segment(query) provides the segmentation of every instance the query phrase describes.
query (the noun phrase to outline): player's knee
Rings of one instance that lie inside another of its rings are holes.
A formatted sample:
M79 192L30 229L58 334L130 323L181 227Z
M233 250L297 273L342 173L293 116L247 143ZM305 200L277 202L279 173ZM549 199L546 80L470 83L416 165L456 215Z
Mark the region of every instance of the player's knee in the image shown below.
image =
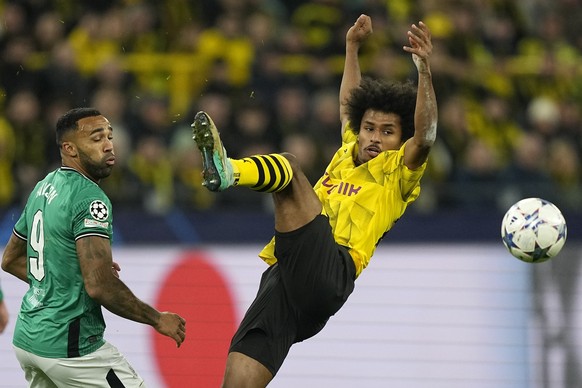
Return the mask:
M225 373L221 387L223 388L244 387L252 387L267 386L274 376L263 364L244 354L235 351L228 354Z
M299 163L295 155L292 154L287 152L284 152L280 154L285 157L289 162L292 168L294 174L302 171Z

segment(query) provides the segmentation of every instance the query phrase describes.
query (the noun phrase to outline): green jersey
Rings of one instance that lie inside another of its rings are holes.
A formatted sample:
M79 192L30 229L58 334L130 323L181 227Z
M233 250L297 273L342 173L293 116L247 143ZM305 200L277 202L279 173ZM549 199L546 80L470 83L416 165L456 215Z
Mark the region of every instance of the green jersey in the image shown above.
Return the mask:
M42 357L59 358L83 356L94 351L103 345L105 325L100 305L91 298L86 292L76 250L76 240L88 236L98 236L112 240L112 217L110 200L96 183L72 168L62 167L48 175L38 183L30 195L23 211L12 232L18 237L27 241L27 261L29 289L24 296L16 323L13 341L15 346Z

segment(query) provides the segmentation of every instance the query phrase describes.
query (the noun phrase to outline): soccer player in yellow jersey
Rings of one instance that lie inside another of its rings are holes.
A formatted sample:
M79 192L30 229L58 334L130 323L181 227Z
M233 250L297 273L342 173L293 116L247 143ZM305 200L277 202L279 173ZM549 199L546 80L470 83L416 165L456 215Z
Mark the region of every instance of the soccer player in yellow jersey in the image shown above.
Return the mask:
M345 66L339 94L342 144L328 166L322 178L312 187L293 156L288 153L253 156L237 160L228 158L212 120L203 111L197 114L192 125L194 138L202 154L204 183L211 191L220 191L232 186L245 186L257 191L272 192L275 206L275 236L259 255L269 266L262 276L257 296L249 308L232 340L226 365L223 387L265 387L275 376L293 344L314 336L341 307L354 289L354 281L367 265L380 239L403 214L408 204L417 198L429 151L436 138L437 108L429 61L432 50L431 33L424 23L413 24L408 32L408 45L402 49L411 54L418 73L417 87L412 82L394 83L362 78L359 65L358 52L361 45L372 32L372 24L369 16L361 15L347 33Z

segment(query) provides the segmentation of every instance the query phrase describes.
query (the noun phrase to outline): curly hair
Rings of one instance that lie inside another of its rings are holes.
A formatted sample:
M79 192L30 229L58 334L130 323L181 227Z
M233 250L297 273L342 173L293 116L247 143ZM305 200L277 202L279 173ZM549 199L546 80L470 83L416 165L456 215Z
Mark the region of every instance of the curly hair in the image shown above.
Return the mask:
M402 132L402 142L414 136L414 117L417 91L415 86L410 80L405 82L390 83L385 81L364 77L361 81L359 86L352 90L346 103L347 109L348 117L352 131L358 134L364 113L369 109L380 111L387 113L394 113L400 117Z

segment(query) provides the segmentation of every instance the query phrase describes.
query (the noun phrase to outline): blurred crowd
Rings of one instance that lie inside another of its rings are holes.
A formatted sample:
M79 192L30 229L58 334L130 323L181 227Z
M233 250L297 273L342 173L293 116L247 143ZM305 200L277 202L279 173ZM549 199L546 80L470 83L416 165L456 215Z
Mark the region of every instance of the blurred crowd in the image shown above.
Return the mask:
M346 31L361 12L372 16L374 33L361 51L362 69L366 75L395 80L416 79L415 69L409 54L402 51L410 24L423 20L433 31L434 54L431 61L439 108L439 132L416 211L468 208L504 209L521 197L541 196L564 208L582 211L582 73L580 63L582 40L578 26L582 16L582 0L197 0L150 1L146 0L2 0L0 10L0 208L21 205L36 181L61 163L53 132L58 116L76 106L95 106L113 123L117 162L114 174L101 184L116 206L141 207L152 213L163 214L175 208L202 210L217 208L269 209L270 198L242 190L213 194L201 187L200 159L191 139L190 124L196 110L206 110L218 126L230 157L286 150L297 155L311 181L316 181L340 143L338 92L343 66Z

